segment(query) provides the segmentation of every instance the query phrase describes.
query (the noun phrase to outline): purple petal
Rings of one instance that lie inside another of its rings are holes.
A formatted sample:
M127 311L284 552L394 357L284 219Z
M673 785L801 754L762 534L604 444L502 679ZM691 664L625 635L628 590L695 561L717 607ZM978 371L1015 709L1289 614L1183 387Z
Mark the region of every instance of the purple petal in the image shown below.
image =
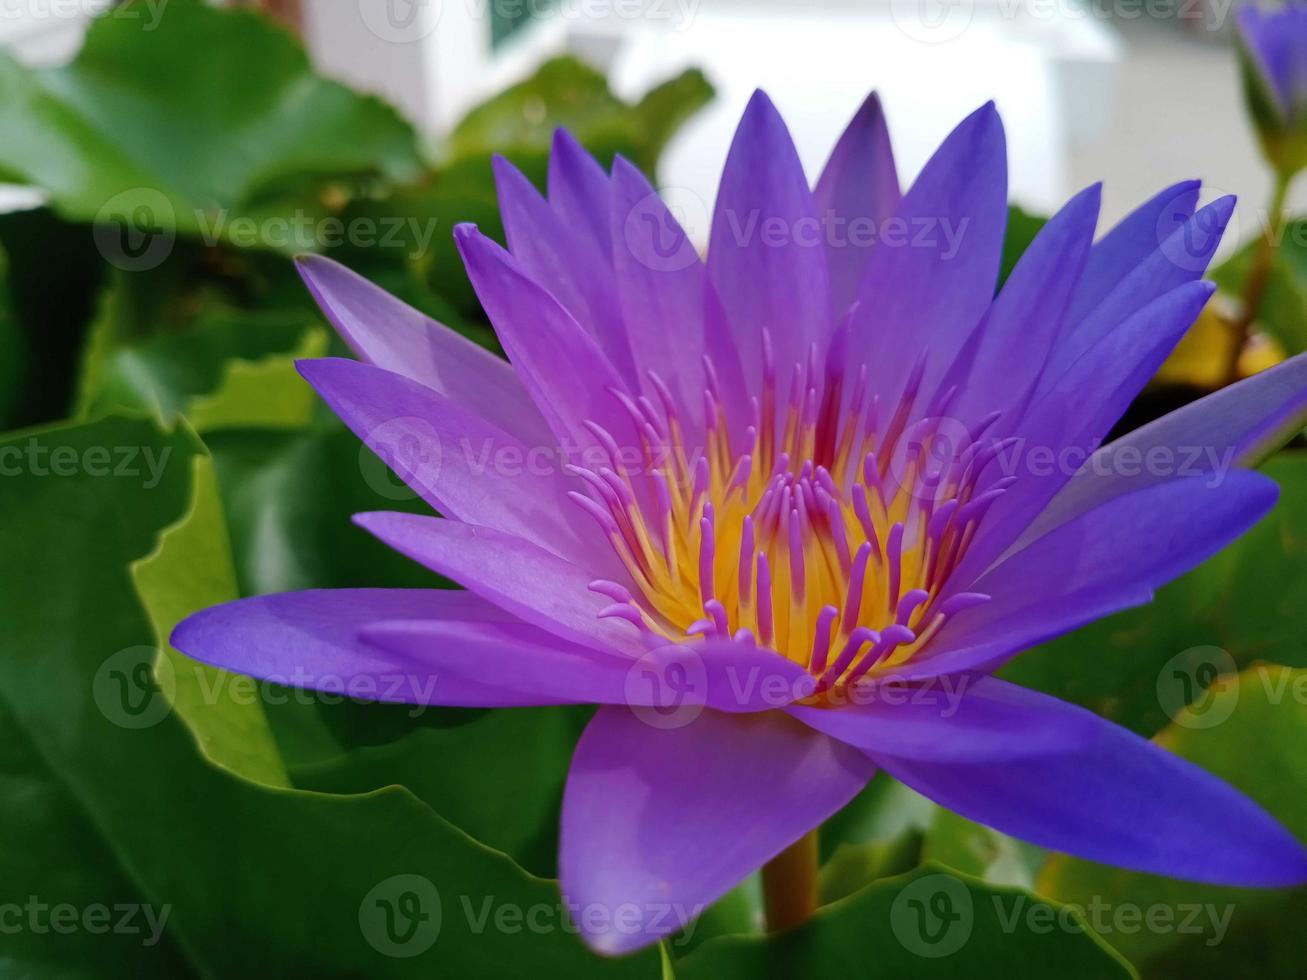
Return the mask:
M1292 120L1307 101L1307 9L1292 4L1277 10L1263 10L1250 3L1237 11L1237 23L1247 52L1269 88L1285 121Z
M852 363L869 365L872 390L880 393L882 404L894 405L924 348L928 356L922 390L931 393L992 301L1000 265L1007 210L1007 173L1004 131L995 107L990 102L965 119L943 142L900 203L895 216L903 237L873 250L852 319Z
M1070 521L1002 561L967 589L995 597L991 601L958 614L930 644L927 654L891 671L906 679L963 670L990 670L1012 655L1108 613L1149 601L1154 589L1201 563L1250 527L1273 506L1279 491L1274 481L1253 471L1235 471L1215 486L1198 477L1176 479L1118 496Z
M610 390L626 390L617 371L593 339L543 286L530 277L511 255L466 223L455 228L456 240L471 280L504 348L536 404L559 437L582 449L599 445L585 421L597 422L611 434L620 449L629 452L641 446L627 414Z
M573 558L610 555L612 551L593 525L566 496L571 481L558 472L562 464L555 449L529 446L433 390L378 367L342 358L299 361L296 367L351 430L434 508L449 517L480 524L521 537L557 554Z
M1178 229L1193 216L1202 183L1190 179L1167 188L1131 212L1100 239L1092 249L1082 278L1067 313L1063 333L1072 330L1122 281Z
M751 98L738 127L726 161L714 211L707 264L710 277L724 305L752 394L758 394L762 375L764 331L769 335L774 356L779 404L785 406L793 366L806 364L810 345L817 345L819 355L833 324L829 277L823 236L812 194L786 126L768 97L760 91Z
M613 259L618 295L634 359L641 374L654 370L673 392L679 410L687 420L701 420L704 384L703 356L705 349L709 296L706 270L690 238L642 174L620 156L614 162L612 181L614 202L610 237L614 243ZM741 377L736 353L727 345L735 375ZM720 318L712 327L724 333Z
M171 644L194 660L275 683L380 701L448 705L474 704L486 706L561 703L557 698L507 698L493 687L437 673L429 663L398 657L361 642L359 632L374 623L401 618L457 622L468 630L489 629L515 635L523 644L549 637L468 592L449 590L342 589L277 594L239 600L203 610L182 621L172 633Z
M1040 846L1124 868L1208 883L1253 886L1288 886L1307 882L1307 850L1258 804L1209 773L1150 742L1083 709L1027 690L1008 721L998 709L989 714L991 755L948 761L901 758L879 750L871 753L877 764L908 786L961 815ZM1053 753L1031 753L1022 747L1029 723L1028 710L1041 701L1050 737L1076 743ZM940 738L949 737L941 719Z
M1135 313L1165 295L1200 278L1205 271L1220 241L1234 208L1235 197L1226 196L1203 208L1164 238L1159 231L1154 238L1155 247L1118 282L1113 285L1078 323L1070 321L1045 370L1041 391L1048 391L1061 385L1061 378L1084 353L1094 347Z
M1118 496L1176 476L1204 476L1220 481L1234 467L1254 466L1307 426L1307 354L1302 354L1189 404L1126 435L1097 451L1032 525L1021 541L1031 541L1083 512Z
M744 716L705 712L684 728L652 728L626 708L603 707L591 722L577 745L563 800L560 863L561 888L588 945L603 953L621 953L643 946L679 928L749 874L846 804L869 780L875 769L863 754L775 712Z
M510 252L523 272L548 290L595 342L629 387L638 382L613 286L611 265L599 243L581 226L567 223L539 194L529 180L506 159L496 156L493 162L502 218ZM607 194L595 204L607 210L610 201ZM480 295L480 284L474 277Z
M966 581L981 572L1020 537L1070 479L1178 343L1211 295L1214 286L1205 280L1184 285L1148 305L1104 337L1072 365L1058 385L1037 396L1017 429L1019 442L990 465L990 473L1017 476L1020 486L1002 496L991 508L973 544L954 575L954 581Z
M548 427L508 363L416 310L334 260L319 256L302 256L295 262L311 294L340 335L361 359L430 387L500 428L533 445L548 439Z
M711 361L732 437L741 437L752 416L742 366L721 302L690 236L639 170L620 156L614 159L612 230L614 266L618 292L630 344L643 384L651 370L667 385L691 435L700 432L706 383L703 356Z
M786 706L802 693L806 673L801 667L771 651L728 641L670 644L652 650L635 659L579 647L521 622L498 624L425 621L387 621L368 626L359 633L363 641L383 649L405 663L420 664L442 676L470 682L505 703L505 698L546 697L557 703L620 704L659 709L660 714L650 716L656 723L685 724L705 708L737 713L764 711Z
M878 95L873 92L865 100L837 142L814 190L817 213L823 220L834 219L838 222L838 238L833 230L826 243L834 305L837 312L847 309L856 298L876 235L864 235L865 228L878 233L897 208L901 195L888 129Z
M548 201L565 224L585 230L605 257L611 254L609 177L602 167L565 128L555 130L548 168Z
M968 674L939 677L923 685L874 685L849 691L849 703L832 708L791 706L787 713L817 730L875 756L878 752L904 760L947 763L984 761L996 757L1018 758L1030 755L1045 755L1077 747L1087 739L1086 727L1066 723L1059 702L992 678Z
M1018 263L981 323L973 333L942 386L947 389L955 378L962 391L950 409L950 414L973 424L990 413L1019 406L1037 381L1062 322L1069 301L1085 267L1097 221L1101 194L1098 184L1078 194L1042 228Z
M360 642L383 651L399 664L419 666L441 680L435 694L440 703L453 706L490 707L518 704L608 703L622 701L631 660L577 646L520 621L501 623L475 623L422 620L388 620L367 625L358 632Z
M600 618L600 614L613 600L590 590L593 573L544 550L519 537L457 521L391 512L375 512L355 515L354 521L397 551L459 583L491 603L566 640L600 650L625 652L638 656L647 646L637 628L628 622Z

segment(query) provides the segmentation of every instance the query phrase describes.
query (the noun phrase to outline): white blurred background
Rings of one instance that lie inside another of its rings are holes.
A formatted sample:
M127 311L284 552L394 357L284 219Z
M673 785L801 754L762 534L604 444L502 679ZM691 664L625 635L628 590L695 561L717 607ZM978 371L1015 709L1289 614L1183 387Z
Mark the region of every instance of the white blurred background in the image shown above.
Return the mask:
M1104 221L1112 221L1169 181L1201 176L1217 193L1238 193L1242 202L1233 238L1251 234L1270 185L1242 113L1232 38L1232 0L758 0L285 0L322 71L384 95L403 109L434 142L471 104L516 79L553 54L570 51L608 72L617 93L633 96L685 65L699 65L718 89L718 99L681 132L665 157L660 182L699 197L709 206L735 120L753 88L764 87L787 117L804 160L814 176L844 122L870 88L881 90L905 185L953 123L988 98L996 100L1008 130L1012 197L1031 211L1047 213L1079 188L1099 178L1105 182ZM0 0L0 43L29 63L56 64L74 54L88 20L112 0Z

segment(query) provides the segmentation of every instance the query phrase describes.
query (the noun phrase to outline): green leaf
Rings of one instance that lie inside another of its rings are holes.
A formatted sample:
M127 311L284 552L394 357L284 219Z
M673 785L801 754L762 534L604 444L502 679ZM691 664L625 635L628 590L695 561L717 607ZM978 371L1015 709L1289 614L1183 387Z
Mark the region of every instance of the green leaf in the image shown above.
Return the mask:
M252 681L192 660L168 645L168 637L175 624L193 612L237 598L230 548L211 462L206 456L191 457L193 471L191 508L178 522L161 533L157 550L130 568L141 601L153 625L156 645L163 651L155 668L156 681L170 696L172 707L191 729L206 757L231 771L254 781L280 786L291 785Z
M1206 563L1160 590L1151 604L1111 616L1021 656L1001 671L1006 679L1047 692L1082 705L1144 735L1153 735L1171 720L1171 715L1192 698L1187 693L1194 685L1203 686L1213 673L1232 672L1262 660L1307 668L1307 650L1303 646L1299 598L1307 588L1307 534L1303 518L1307 513L1307 453L1283 452L1261 468L1281 486L1280 500L1271 513L1242 537Z
M822 902L831 902L851 894L877 878L902 873L918 864L923 836L930 824L936 807L933 803L883 772L878 772L866 788L822 826L819 841L821 862L820 894Z
M185 413L200 433L222 428L258 427L297 429L310 423L318 406L317 396L296 370L295 363L298 359L322 357L327 351L327 335L319 329L304 331L298 345L289 352L272 354L256 361L242 358L225 361L222 378L216 390L193 400Z
M470 111L449 136L447 151L451 160L502 153L525 167L530 175L539 181L555 128L565 127L605 163L619 151L650 172L670 134L711 99L714 90L700 71L693 68L651 90L634 107L613 95L604 76L576 58L565 56L545 62L532 77L507 89Z
M186 413L197 430L234 426L301 427L310 421L317 401L310 387L296 375L293 362L297 357L320 356L326 351L326 336L302 313L250 312L215 306L204 310L189 327L158 333L141 342L116 340L122 318L123 291L115 289L106 298L106 307L95 330L94 353L89 356L83 383L81 417L94 417L116 408L148 412L165 420Z
M0 700L0 833L6 845L0 849L0 905L19 905L18 923L7 913L7 928L0 954L0 974L11 977L122 978L181 978L195 975L169 933L151 942L155 934L141 907L146 899L127 868L104 846L98 830L67 787L52 779L47 767L9 709ZM50 918L53 906L71 906L79 917L75 928L53 932ZM131 931L103 928L121 919L124 912L115 908L132 909ZM164 910L151 906L155 922Z
M228 429L207 431L204 439L212 452L232 539L241 594L252 595L309 588L384 587L433 588L445 584L443 579L386 546L351 522L351 514L371 510L396 510L430 514L430 508L339 422L324 419L321 423L302 430Z
M1091 923L1150 977L1253 976L1271 980L1301 976L1300 944L1292 939L1307 913L1307 890L1250 890L1201 885L1110 868L1059 855L1052 857L1038 879L1041 892L1088 908ZM1233 784L1263 805L1301 839L1307 839L1307 768L1303 767L1301 747L1307 739L1307 671L1267 665L1216 681L1198 705L1177 715L1176 722L1156 738L1170 750ZM1234 825L1225 831L1234 837L1244 830ZM1213 838L1209 846L1218 851L1222 840Z
M1046 852L1037 847L1015 839L940 807L935 810L934 817L921 852L922 859L943 864L991 883L1033 888L1036 873L1044 860Z
M94 19L78 57L66 67L33 71L0 56L0 167L45 190L56 210L72 220L101 222L97 239L107 259L125 269L151 268L170 252L174 232L237 244L294 251L313 245L315 222L330 211L330 199L340 195L339 181L368 178L411 179L421 171L414 132L391 108L314 74L304 52L290 34L249 11L217 9L196 0L172 0L162 16L142 0L110 17Z
M1030 214L1018 206L1010 204L1009 209L1002 254L999 287L1006 281L1021 256L1030 245L1038 233L1047 222L1047 218Z
M1049 903L1023 890L993 886L929 864L909 875L878 881L842 901L821 908L809 923L779 935L760 937L732 937L709 940L676 965L678 980L729 980L736 977L766 977L788 980L874 976L926 978L963 978L987 976L1046 978L1053 963L1058 977L1110 978L1136 976L1123 959L1088 930L1077 912Z
M138 601L127 565L153 549L156 535L186 513L192 496L190 457L201 451L186 434L162 432L149 422L110 418L93 424L51 429L36 435L41 447L78 461L68 476L44 475L33 469L0 482L0 579L7 583L0 600L6 627L0 659L0 704L32 750L34 791L65 795L92 833L52 842L34 889L57 894L60 879L115 864L145 902L168 907L167 936L196 972L206 975L457 976L651 977L661 973L657 950L618 960L596 958L570 933L554 883L530 877L503 855L473 841L403 789L391 788L363 796L331 796L254 784L208 762L149 677L154 630ZM172 449L163 480L147 491L143 474L103 474L87 465L91 449L147 446L155 457ZM115 678L145 679L135 690ZM387 928L386 912L405 914Z
M9 427L10 421L16 417L20 404L23 369L27 360L27 343L14 313L9 289L8 262L2 247L0 247L0 430Z
M1291 355L1307 350L1307 218L1285 221L1275 251L1271 270L1258 313L1257 324ZM1212 271L1211 277L1225 294L1240 298L1259 241L1254 240L1242 248L1226 262Z
M103 275L103 260L97 252L89 229L66 223L45 208L0 214L0 245L6 257L11 348L6 365L15 374L0 401L8 401L9 413L0 412L0 429L32 425L68 416L73 397L81 347L94 311Z
M651 174L668 142L685 123L712 100L715 91L701 70L692 68L650 89L633 108L634 126L642 142L638 160Z
M549 708L490 711L467 723L450 727L418 729L389 744L359 748L326 763L298 769L292 774L297 787L332 793L360 793L388 785L401 785L474 838L508 854L529 870L546 875L554 875L558 837L558 815L565 778L577 737L576 727L563 709ZM413 718L443 710L414 706L406 709Z

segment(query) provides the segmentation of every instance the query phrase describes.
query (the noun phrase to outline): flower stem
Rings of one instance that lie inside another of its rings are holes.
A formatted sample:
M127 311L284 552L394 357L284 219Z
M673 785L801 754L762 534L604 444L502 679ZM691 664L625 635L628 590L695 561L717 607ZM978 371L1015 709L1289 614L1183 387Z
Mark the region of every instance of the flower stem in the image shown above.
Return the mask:
M1225 385L1238 380L1240 357L1248 341L1252 325L1256 320L1271 275L1285 208L1285 204L1291 178L1282 174L1277 174L1264 232L1259 241L1245 280L1240 313L1231 324L1234 337L1225 374Z
M774 933L802 924L812 916L818 906L818 832L815 828L762 867L762 877L767 932Z

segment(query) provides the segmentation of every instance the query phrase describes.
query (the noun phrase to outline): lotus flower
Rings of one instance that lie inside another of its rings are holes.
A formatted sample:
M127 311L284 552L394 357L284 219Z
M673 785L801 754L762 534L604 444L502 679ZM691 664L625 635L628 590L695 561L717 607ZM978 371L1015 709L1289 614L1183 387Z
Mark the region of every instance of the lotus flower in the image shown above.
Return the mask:
M1238 11L1237 20L1246 99L1268 160L1283 175L1292 175L1307 165L1307 3L1292 0L1285 7L1269 11L1249 4Z
M500 360L328 260L307 257L300 268L323 310L360 358L301 361L301 373L349 426L443 516L360 513L360 527L466 589L312 591L245 599L192 615L172 639L189 656L242 673L336 691L364 680L384 698L466 706L600 704L575 750L563 800L559 877L569 906L613 911L578 921L587 943L610 954L653 942L819 826L882 770L945 807L1018 838L1094 860L1199 881L1275 887L1307 880L1305 849L1257 804L1193 765L1085 710L989 676L1015 654L1111 612L1147 602L1156 587L1200 563L1268 512L1278 488L1248 467L1302 427L1307 409L1307 359L1294 359L1097 448L1203 307L1212 287L1200 279L1234 203L1227 197L1196 211L1197 183L1168 188L1095 242L1099 188L1078 193L1040 232L996 296L1006 217L1005 134L992 104L963 120L901 197L882 114L873 95L844 132L813 190L773 104L760 92L749 104L727 158L704 261L640 172L619 157L608 173L562 131L554 141L546 199L506 161L495 161L508 250L464 224L454 232L468 272L509 359ZM396 688L383 678L435 680Z

